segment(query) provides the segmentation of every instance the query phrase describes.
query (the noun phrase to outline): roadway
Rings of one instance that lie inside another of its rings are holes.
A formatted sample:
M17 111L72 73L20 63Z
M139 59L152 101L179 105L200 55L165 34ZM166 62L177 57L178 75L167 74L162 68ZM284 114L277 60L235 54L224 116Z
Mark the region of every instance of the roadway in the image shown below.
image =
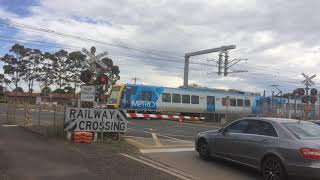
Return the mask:
M198 124L161 120L128 120L128 131L126 134L127 139L133 139L141 144L147 146L138 146L143 157L149 158L164 165L165 166L173 168L182 172L193 179L199 179L203 180L210 179L237 180L257 180L261 179L259 173L253 170L219 160L213 160L205 161L200 159L194 149L194 138L198 132L216 129L220 128L217 125L209 123L204 123ZM40 112L40 124L45 125L49 125L53 123L53 112ZM17 123L23 123L24 115L24 111L17 109L16 116ZM32 112L33 124L37 124L39 112ZM55 114L58 122L63 122L63 113L59 112Z
M155 138L151 135L155 133L160 142L160 145L155 143L154 146L147 146L145 147L137 146L144 157L149 158L166 166L174 168L178 171L183 172L186 176L201 180L213 179L234 180L261 180L260 174L257 171L220 160L214 159L207 161L200 159L194 149L194 138L198 132L217 129L219 128L219 126L209 123L196 124L171 121L157 120L134 120L129 122L127 136L136 136L138 141L147 145L150 145L150 141L147 140ZM167 143L168 139L170 139L170 143ZM182 140L184 143L180 144Z

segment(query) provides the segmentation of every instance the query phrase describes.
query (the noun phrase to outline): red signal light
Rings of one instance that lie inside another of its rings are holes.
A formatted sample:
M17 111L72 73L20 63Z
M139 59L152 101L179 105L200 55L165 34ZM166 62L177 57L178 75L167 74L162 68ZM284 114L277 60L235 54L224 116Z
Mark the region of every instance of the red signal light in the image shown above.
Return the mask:
M305 103L307 103L309 101L309 97L307 96L303 96L302 98L302 102Z
M107 84L108 82L108 77L107 76L104 76L100 77L100 82L103 84Z
M313 104L315 104L317 100L317 97L313 96L310 98L310 102Z
M302 88L298 88L297 91L299 96L303 96L305 94L305 90Z

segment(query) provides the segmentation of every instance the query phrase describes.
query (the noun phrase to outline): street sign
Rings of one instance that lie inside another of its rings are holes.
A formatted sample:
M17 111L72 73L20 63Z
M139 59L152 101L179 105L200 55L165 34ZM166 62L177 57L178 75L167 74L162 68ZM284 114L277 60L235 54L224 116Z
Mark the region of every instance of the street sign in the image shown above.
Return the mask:
M100 58L101 58L109 53L107 52L106 51L102 53L97 56L93 56L95 55L93 54L86 49L84 48L83 47L82 52L83 52L90 57L91 61L93 61L100 65L102 67L106 69L107 67L107 65L101 61L100 62Z
M98 59L100 59L105 56L108 55L108 52L106 51L99 54L100 55L94 56Z
M81 86L81 101L90 102L94 102L95 100L95 86Z
M311 86L316 84L311 80L317 76L315 75L313 75L310 77L303 73L302 72L302 76L306 79L301 82L301 83L306 85L307 86Z
M81 108L66 107L65 116L64 131L79 131L102 132L127 132L127 123L126 114L122 110L108 109Z

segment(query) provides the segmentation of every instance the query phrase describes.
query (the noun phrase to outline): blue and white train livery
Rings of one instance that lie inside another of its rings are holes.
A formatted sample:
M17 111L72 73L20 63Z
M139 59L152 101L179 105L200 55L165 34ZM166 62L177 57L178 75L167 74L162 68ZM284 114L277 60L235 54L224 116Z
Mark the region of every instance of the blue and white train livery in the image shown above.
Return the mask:
M246 92L234 91L232 92L221 90L205 88L173 88L158 86L126 84L122 85L114 85L108 100L108 108L118 108L127 110L130 112L163 112L181 114L199 114L214 113L223 114L227 112L230 113L239 113L254 114L262 112L260 106L258 105L262 98L259 94Z

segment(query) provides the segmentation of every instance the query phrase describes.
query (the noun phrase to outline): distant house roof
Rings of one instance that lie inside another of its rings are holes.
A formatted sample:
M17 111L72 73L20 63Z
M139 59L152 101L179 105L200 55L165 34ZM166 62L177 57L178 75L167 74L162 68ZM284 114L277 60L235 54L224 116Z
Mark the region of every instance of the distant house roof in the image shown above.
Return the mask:
M35 93L19 92L8 92L6 95L10 97L32 97L34 98L43 95L40 93ZM47 98L50 98L50 95L52 99L71 99L78 98L81 96L78 94L77 93L75 97L74 94L63 94L49 93L49 97L48 95Z

